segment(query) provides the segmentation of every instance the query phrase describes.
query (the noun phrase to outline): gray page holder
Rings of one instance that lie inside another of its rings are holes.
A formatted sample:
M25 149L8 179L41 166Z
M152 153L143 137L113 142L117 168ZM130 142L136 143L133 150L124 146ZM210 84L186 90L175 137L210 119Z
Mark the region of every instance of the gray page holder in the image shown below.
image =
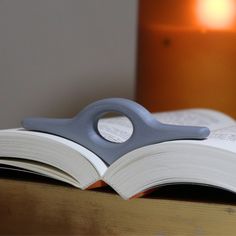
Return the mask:
M164 124L156 120L144 107L133 101L120 98L109 98L94 102L86 107L74 117L70 119L37 118L25 118L22 122L23 127L28 130L44 132L60 136L73 141L83 146L98 155L106 164L110 165L125 154L133 150L144 146L163 142L167 141L187 139L204 139L208 136L210 132L208 128L204 127L188 126L184 126ZM97 126L99 120L104 114L110 112L118 112L129 118L133 126L133 132L130 138L126 141L122 143L114 143L107 140L102 137L99 132Z

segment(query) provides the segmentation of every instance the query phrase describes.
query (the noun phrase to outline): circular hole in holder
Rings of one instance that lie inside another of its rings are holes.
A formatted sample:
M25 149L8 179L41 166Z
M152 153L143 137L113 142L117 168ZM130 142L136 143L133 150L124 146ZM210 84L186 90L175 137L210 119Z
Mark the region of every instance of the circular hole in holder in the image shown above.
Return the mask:
M129 118L118 112L106 112L99 120L97 126L99 134L106 140L115 143L122 143L126 141L132 136L133 132L133 127L132 123Z

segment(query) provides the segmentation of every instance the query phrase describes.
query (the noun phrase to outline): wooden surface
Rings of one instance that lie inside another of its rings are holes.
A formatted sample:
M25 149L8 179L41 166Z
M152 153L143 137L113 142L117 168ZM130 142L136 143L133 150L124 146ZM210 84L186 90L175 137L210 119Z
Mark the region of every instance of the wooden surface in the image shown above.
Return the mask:
M125 201L109 189L102 191L93 191L91 190L83 191L64 185L52 182L41 180L37 181L33 180L18 180L6 177L0 177L0 235L7 235L15 234L22 235L79 235L153 235L157 236L176 235L193 235L197 236L210 235L236 235L236 205L229 202L221 202L221 196L233 200L236 196L217 190L211 195L215 195L206 203L203 195L198 203L194 197L199 193L199 189L191 190L190 189L177 191L172 189L172 193L168 195L165 191L158 195L158 191L149 197L129 200ZM183 196L179 199L170 199L173 194L177 196L181 191ZM187 192L194 199L191 201L183 199ZM204 191L206 195L210 192Z

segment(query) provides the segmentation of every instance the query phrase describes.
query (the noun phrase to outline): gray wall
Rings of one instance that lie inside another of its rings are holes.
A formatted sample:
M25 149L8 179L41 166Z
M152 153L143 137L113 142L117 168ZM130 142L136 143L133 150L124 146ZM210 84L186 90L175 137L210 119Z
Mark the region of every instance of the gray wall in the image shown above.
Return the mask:
M65 117L72 116L84 106L93 100L111 96L117 96L129 98L133 98L134 90L136 35L136 16L137 0L0 0L0 128L18 127L21 119L26 116L34 116Z

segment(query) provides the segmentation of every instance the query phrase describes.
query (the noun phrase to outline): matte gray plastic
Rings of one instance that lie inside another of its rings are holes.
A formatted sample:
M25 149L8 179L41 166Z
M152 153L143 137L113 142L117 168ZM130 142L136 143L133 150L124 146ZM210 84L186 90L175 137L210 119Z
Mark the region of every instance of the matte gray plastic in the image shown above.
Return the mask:
M109 98L94 102L86 107L78 114L74 118L68 119L36 118L27 118L22 121L22 124L25 129L44 132L58 135L73 141L87 148L99 156L106 164L110 165L123 155L135 149L148 145L168 141L186 139L205 139L210 133L209 129L205 127L188 126L170 125L161 123L154 118L144 107L133 101L121 98ZM114 143L107 140L102 137L99 132L97 126L99 120L106 112L118 112L129 118L133 126L133 132L130 138L126 141L122 143Z

